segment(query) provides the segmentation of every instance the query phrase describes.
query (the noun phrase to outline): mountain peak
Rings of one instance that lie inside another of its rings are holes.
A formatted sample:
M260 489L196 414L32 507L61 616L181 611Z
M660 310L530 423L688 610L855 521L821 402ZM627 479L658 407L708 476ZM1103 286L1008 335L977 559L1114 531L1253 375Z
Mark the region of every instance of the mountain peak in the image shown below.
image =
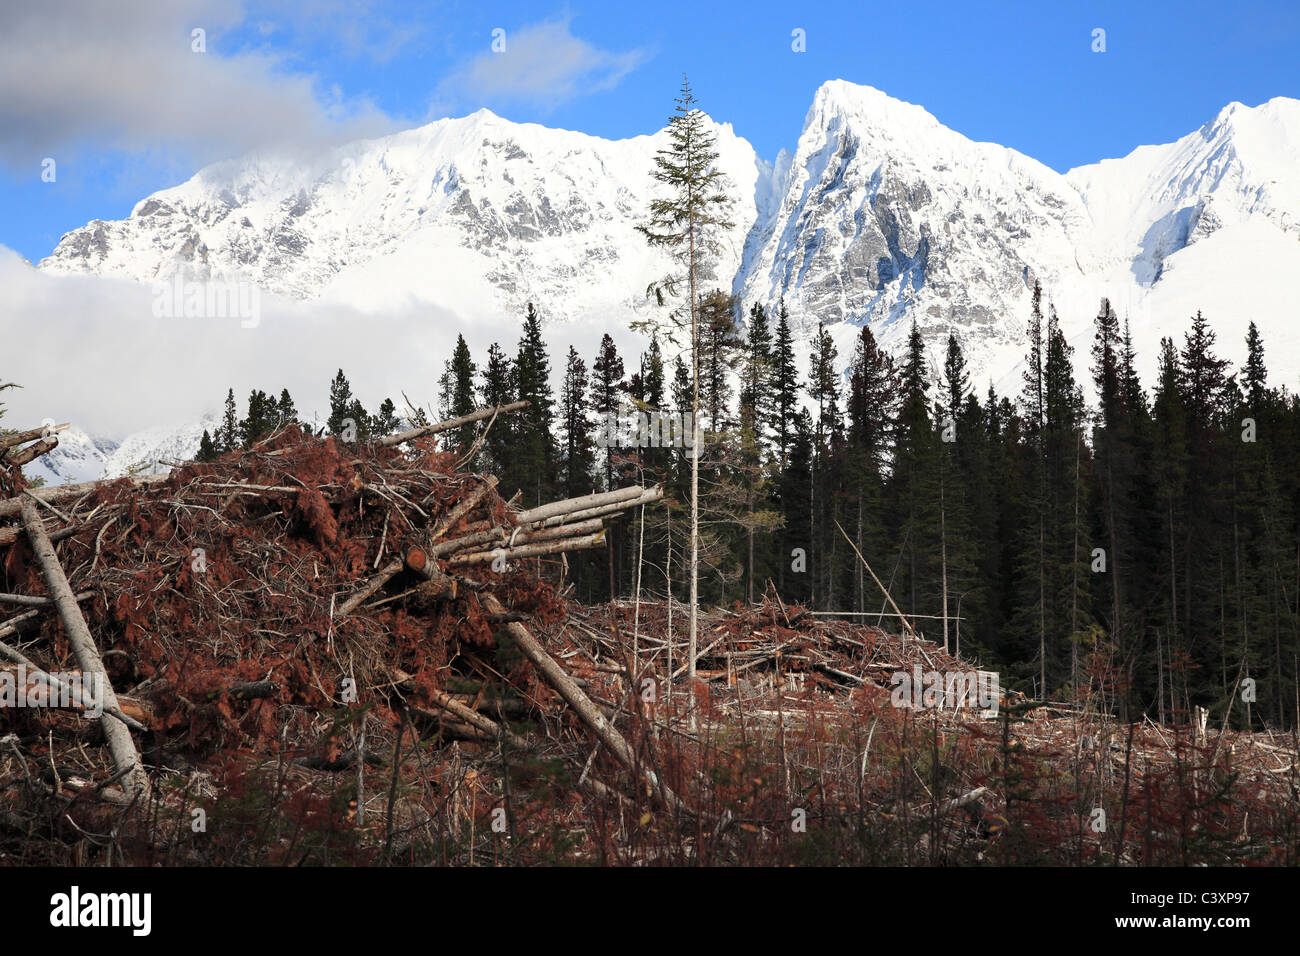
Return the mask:
M898 99L870 85L857 84L840 78L824 82L817 90L805 123L805 128L819 116L836 115L856 118L881 128L901 128L904 132L909 128L926 127L933 128L941 125L930 113L921 106Z

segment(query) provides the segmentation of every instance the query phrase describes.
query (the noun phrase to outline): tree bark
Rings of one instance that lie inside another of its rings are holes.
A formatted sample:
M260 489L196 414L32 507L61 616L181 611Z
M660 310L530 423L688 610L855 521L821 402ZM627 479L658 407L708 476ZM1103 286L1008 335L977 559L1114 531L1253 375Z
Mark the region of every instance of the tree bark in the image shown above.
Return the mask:
M519 524L531 524L562 515L570 515L590 509L617 503L623 503L619 511L631 506L630 503L646 495L646 490L640 486L631 486L620 489L557 501L521 512L514 517Z
M49 438L8 453L3 459L3 464L19 467L24 466L39 457L56 448L59 443L57 438Z
M507 558L515 559L548 555L577 550L594 549L605 545L605 530L596 533L574 538L567 537L557 540L470 553L452 556L448 561L448 567L459 567L492 562L499 555L504 554Z
M639 766L635 752L567 672L561 668L523 623L513 622L506 625L511 635L523 652L546 680L594 733L615 758L632 774L641 776L650 787L651 794L661 803L668 806L677 806L678 799L651 769ZM506 610L492 593L483 593L481 600L485 609L494 614L505 614Z
M381 438L377 444L385 446L392 446L421 437L449 430L502 413L519 410L529 405L527 399L500 406L481 408L462 416L426 426L419 427Z
M105 710L120 710L116 696L104 668L101 657L62 567L36 510L35 503L28 499L22 502L22 517L37 559L41 565L47 585L55 602L71 645L83 673L95 675L103 682L102 701ZM125 772L124 787L128 793L148 797L149 783L133 738L121 721L100 719L116 771Z
M119 481L127 481L134 485L149 485L167 480L169 473L128 478L117 478L66 485L47 488L31 489L30 493L44 502L55 503L75 499L86 493ZM10 517L22 513L24 500L29 500L24 494L0 501L0 517Z
M70 427L69 422L47 428L41 427L16 432L0 436L0 451L35 440L43 438L66 429Z

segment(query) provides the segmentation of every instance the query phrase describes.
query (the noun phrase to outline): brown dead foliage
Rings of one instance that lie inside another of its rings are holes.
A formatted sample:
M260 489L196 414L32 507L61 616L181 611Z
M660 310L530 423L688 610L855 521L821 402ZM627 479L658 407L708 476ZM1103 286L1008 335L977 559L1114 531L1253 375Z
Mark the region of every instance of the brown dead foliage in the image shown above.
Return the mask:
M562 558L519 558L498 574L486 563L456 569L456 597L406 569L392 575L349 615L339 609L412 547L428 548L432 528L485 482L426 437L407 449L343 443L288 431L211 464L188 464L157 483L109 482L43 513L51 530L73 528L56 546L74 591L92 593L81 605L116 691L145 709L148 731L135 735L155 785L152 806L124 808L111 801L112 774L96 723L64 710L0 709L0 861L69 862L113 856L86 833L127 833L114 852L140 863L671 863L1294 862L1296 857L1295 746L1231 732L1190 740L1187 728L1121 727L1088 699L1046 707L1003 692L996 720L956 705L893 707L891 679L900 671L970 672L972 666L931 643L787 606L772 589L755 605L702 613L694 716L685 684L686 608L659 600L583 607L567 599ZM500 620L483 610L486 591L522 621L627 739L639 761L683 798L668 810L650 800L639 775L616 763L523 655ZM48 671L75 667L58 615L47 608L7 639ZM0 551L0 591L42 597L47 588L23 535ZM493 489L441 536L443 542L490 527L512 528L517 512ZM521 750L443 707L449 698L526 742ZM1082 826L1095 806L1107 807L1111 828L1100 835ZM208 831L190 828L196 807L209 813ZM791 813L807 815L805 830L791 828Z

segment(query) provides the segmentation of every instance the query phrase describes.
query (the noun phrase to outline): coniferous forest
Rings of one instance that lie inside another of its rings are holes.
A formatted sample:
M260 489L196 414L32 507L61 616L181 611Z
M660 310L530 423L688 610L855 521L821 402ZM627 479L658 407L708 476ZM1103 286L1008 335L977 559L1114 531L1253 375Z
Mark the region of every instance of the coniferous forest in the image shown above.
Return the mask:
M1066 699L1089 686L1122 718L1185 719L1195 705L1220 710L1247 678L1256 686L1251 726L1293 727L1300 605L1300 400L1269 380L1265 344L1253 324L1244 343L1220 343L1208 316L1190 316L1182 341L1162 341L1156 380L1143 382L1125 325L1107 300L1100 304L1087 354L1075 354L1044 291L1035 287L1021 391L1005 396L973 383L956 332L942 355L929 355L915 326L901 357L882 351L869 327L861 328L846 372L829 334L819 327L806 368L796 361L791 315L743 305L717 290L700 298L701 602L717 606L752 601L771 585L783 599L821 611L844 611L888 624L895 616L855 549L924 636L1001 673L1003 681L1036 698ZM643 596L685 599L685 528L690 449L616 437L621 415L690 408L688 360L665 350L655 336L643 355L622 357L607 334L589 362L570 346L546 340L540 315L529 305L513 349L495 343L477 361L461 336L438 381L439 415L448 418L525 398L530 408L496 423L478 443L473 423L451 435L471 469L494 473L526 506L636 484L665 483L668 508L614 525L606 552L568 557L577 598L591 604L634 594L639 553ZM286 390L276 399L257 389L241 419L228 393L222 426L204 440L200 460L250 443L298 415ZM368 414L341 370L330 385L330 414L320 433L371 438L393 433L401 422L390 399ZM552 363L563 362L558 392L552 385Z

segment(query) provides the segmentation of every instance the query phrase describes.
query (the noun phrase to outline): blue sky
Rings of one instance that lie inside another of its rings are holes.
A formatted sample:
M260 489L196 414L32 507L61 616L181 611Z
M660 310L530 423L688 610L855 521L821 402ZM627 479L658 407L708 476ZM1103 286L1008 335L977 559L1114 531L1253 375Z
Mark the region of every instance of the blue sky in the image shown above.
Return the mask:
M0 242L34 261L48 254L63 233L94 219L122 218L149 192L183 181L205 162L287 142L304 150L488 107L503 116L617 138L651 132L666 122L682 71L688 72L704 109L748 138L763 157L793 146L816 88L832 77L868 84L929 109L941 122L975 139L999 141L1061 170L1186 135L1235 99L1253 106L1277 95L1300 97L1300 5L1291 0L1234 5L1196 1L1139 3L838 3L594 3L392 2L348 0L142 0L117 6L90 0L47 0L0 9ZM192 28L206 29L206 53L192 52ZM55 159L55 182L41 181L42 159ZM504 29L505 53L492 53L493 30ZM1105 30L1105 53L1092 52L1096 28ZM804 31L806 52L791 50L795 29Z

